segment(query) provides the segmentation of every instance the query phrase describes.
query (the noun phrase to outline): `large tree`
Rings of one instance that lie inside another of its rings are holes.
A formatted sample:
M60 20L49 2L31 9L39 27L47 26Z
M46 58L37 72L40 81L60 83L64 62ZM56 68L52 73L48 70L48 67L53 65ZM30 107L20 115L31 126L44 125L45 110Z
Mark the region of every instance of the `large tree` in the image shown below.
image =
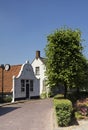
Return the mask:
M57 30L53 33L47 36L47 44L45 48L46 60L46 73L48 81L49 86L52 87L58 86L59 82L60 83L65 86L65 92L64 96L66 97L67 88L70 87L78 87L79 89L80 80L82 81L84 74L84 72L83 67L84 61L86 65L86 61L83 59L85 59L82 53L82 49L83 49L81 42L82 42L81 35L81 34L80 30L76 29L74 30L70 28L62 28L58 30Z

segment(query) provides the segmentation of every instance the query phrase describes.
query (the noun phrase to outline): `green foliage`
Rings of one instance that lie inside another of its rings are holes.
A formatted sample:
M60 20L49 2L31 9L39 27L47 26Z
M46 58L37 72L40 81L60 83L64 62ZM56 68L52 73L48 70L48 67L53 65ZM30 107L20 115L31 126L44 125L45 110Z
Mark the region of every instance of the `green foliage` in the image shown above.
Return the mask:
M48 97L53 97L53 94L51 90L48 92Z
M85 116L81 115L81 113L77 111L76 113L75 111L75 117L77 120L84 119L84 117Z
M50 87L57 86L58 86L58 83L60 83L66 87L72 88L73 87L81 86L81 87L86 83L87 85L88 81L88 75L85 70L87 69L87 72L88 72L88 64L85 58L82 53L83 48L81 44L82 40L81 38L81 34L80 30L76 29L77 30L73 30L70 28L62 28L58 30L57 30L52 34L50 34L47 38L48 43L47 44L45 48L46 60L46 74L48 78L48 83ZM84 84L84 80L85 78L85 82Z
M64 97L64 95L62 94L58 94L54 96L54 99L63 99Z
M68 99L74 104L79 98L79 94L76 92L72 92L67 94L67 99Z
M12 97L10 96L6 96L8 97L4 97L3 101L4 103L11 102L12 101Z
M2 97L0 97L0 103L4 102L3 103L11 102L12 101L12 97L10 96L5 96L4 95L3 100L2 102Z
M80 80L79 83L80 81L81 90L86 90L87 92L88 88L88 61L84 58L82 61L83 65L82 63L82 74L80 76Z
M79 93L75 91L76 92L71 92L67 94L67 99L69 99L74 105L79 99L83 100L81 99L87 99L88 97L88 92L86 91L80 91Z
M77 100L77 101L75 105L75 109L76 113L75 111L75 117L78 119L82 119L88 116L88 98L83 99Z
M62 100L54 99L54 104L56 112L58 124L60 126L68 126L71 121L71 115L73 108L72 109L72 104L70 100L60 99Z
M43 92L40 97L42 99L48 98L47 97L47 93L45 92Z

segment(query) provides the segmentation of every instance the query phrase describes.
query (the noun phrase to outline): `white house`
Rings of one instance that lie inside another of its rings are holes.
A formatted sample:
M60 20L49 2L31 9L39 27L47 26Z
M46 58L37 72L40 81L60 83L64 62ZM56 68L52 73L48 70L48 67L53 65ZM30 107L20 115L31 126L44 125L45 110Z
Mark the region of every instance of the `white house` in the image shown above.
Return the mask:
M48 98L48 96L50 91L50 87L47 85L46 84L47 77L45 76L46 66L46 62L45 58L41 57L39 49L37 52L36 50L36 55L31 65L32 65L34 73L36 77L36 78L40 79L40 97L41 95L41 94L45 93ZM59 83L57 87L56 85L56 87L53 91L55 94L60 93L64 93L64 86L60 84Z
M45 83L46 79L45 72L46 69L45 64L45 58L42 58L40 55L40 51L36 51L36 55L34 60L33 61L31 65L28 61L22 65L13 65L11 66L9 71L5 71L4 69L4 76L2 81L2 70L0 67L0 95L2 95L2 82L3 84L3 94L6 95L12 95L12 101L14 102L15 100L24 99L38 98L40 97L42 93L47 92L48 93L46 84Z
M36 55L34 60L33 61L31 65L32 65L34 72L34 73L36 77L36 78L40 79L40 96L43 92L47 92L47 87L45 81L46 83L46 78L45 73L46 69L45 62L45 58L41 57L40 55L40 51L36 51Z
M39 97L40 95L39 90L40 92L40 86L39 79L36 78L34 74L33 69L31 65L27 60L26 63L22 65L21 69L18 75L19 76L14 77L16 76L13 76L13 103L15 99L16 100L21 99L26 99L24 98L28 99L36 97Z

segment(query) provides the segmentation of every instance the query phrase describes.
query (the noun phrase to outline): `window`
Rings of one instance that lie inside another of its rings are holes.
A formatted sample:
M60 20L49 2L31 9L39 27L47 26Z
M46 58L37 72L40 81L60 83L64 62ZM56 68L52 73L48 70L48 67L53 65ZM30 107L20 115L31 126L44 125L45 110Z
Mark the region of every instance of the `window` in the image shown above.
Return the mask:
M35 74L38 75L40 74L40 69L41 68L37 67L35 69Z
M30 80L30 91L33 91L33 80Z
M25 90L25 80L22 79L21 82L21 92L24 92Z

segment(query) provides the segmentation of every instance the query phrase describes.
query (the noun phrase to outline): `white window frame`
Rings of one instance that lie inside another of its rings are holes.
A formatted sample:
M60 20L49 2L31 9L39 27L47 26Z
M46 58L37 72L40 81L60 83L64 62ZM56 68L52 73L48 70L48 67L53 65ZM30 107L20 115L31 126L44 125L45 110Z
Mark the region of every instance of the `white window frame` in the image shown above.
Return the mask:
M40 75L40 67L38 66L39 67L35 67L35 73L36 75Z
M34 90L34 81L32 80L30 80L30 91L33 92Z
M25 80L23 79L21 79L21 92L24 92L25 90Z

